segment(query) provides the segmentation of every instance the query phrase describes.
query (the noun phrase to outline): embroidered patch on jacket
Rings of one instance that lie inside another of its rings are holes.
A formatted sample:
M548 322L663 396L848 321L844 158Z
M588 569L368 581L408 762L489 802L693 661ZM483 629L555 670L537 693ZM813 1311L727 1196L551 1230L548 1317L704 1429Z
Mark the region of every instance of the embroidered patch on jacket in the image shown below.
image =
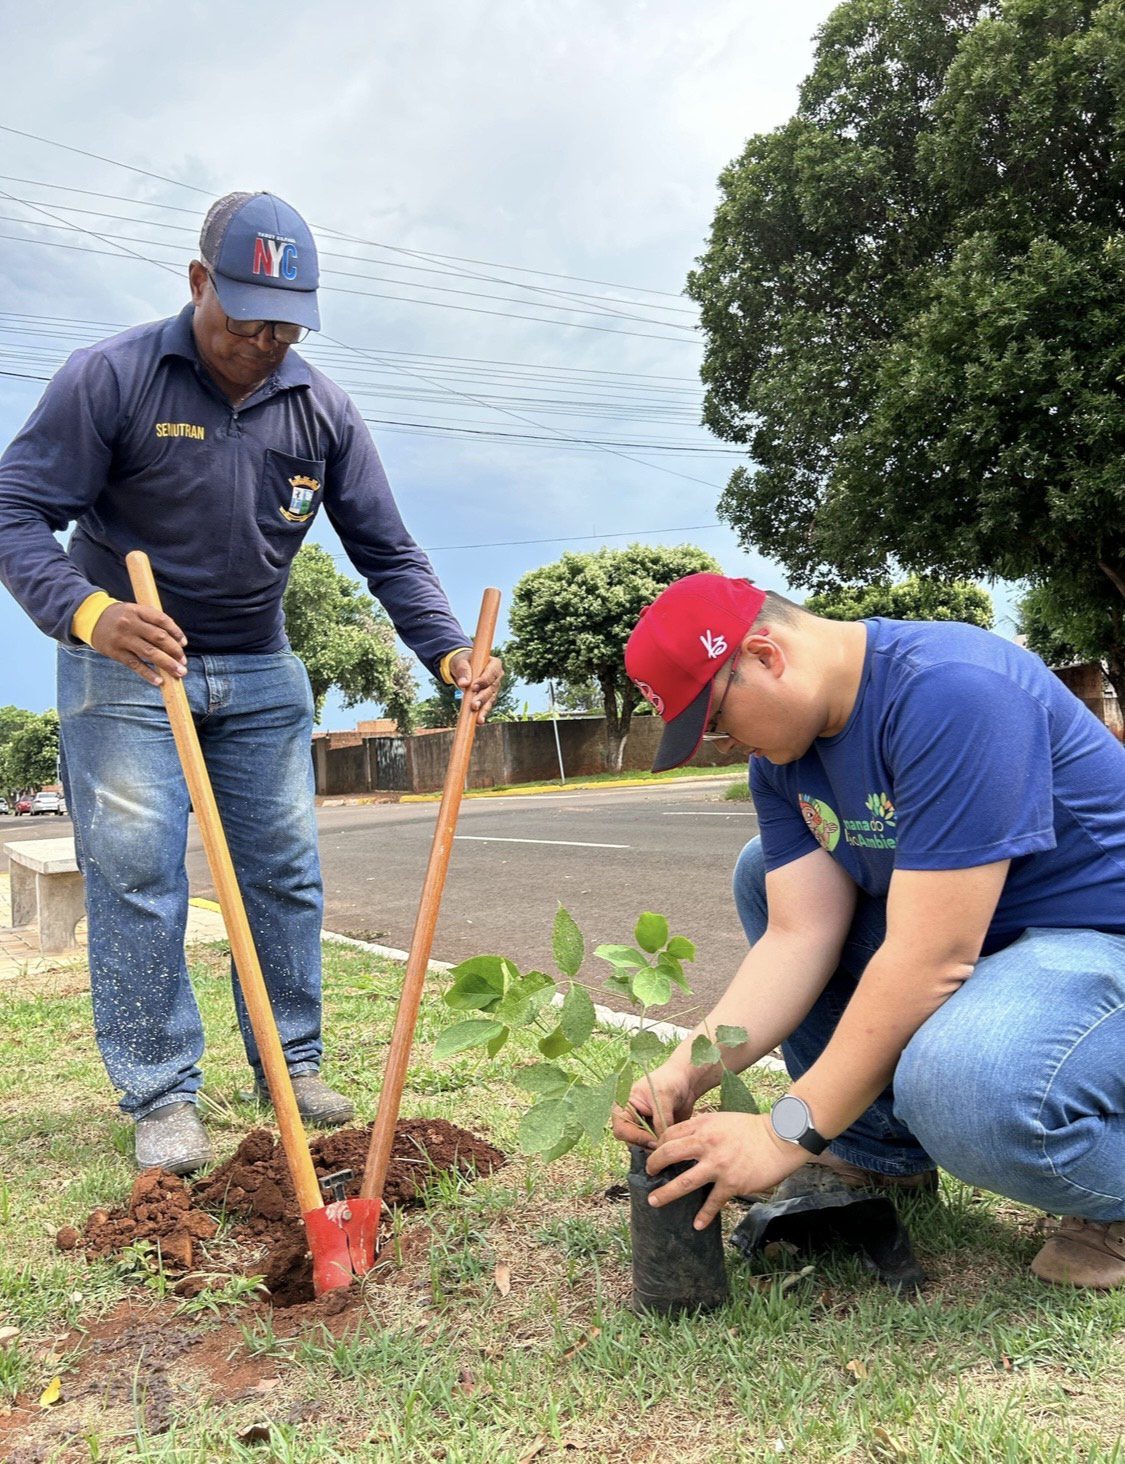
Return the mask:
M157 422L155 426L155 436L163 437L189 438L195 440L205 440L206 430L202 425L183 422Z
M303 522L310 518L315 511L315 495L321 490L321 484L312 477L297 475L288 480L292 493L288 508L280 507L280 513L290 522Z

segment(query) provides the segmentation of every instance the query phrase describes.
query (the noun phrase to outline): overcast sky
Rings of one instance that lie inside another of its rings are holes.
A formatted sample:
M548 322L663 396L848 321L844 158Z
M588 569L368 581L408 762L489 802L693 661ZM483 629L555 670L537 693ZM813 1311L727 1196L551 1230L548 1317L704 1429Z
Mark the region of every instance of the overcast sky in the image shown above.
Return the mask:
M716 555L725 569L785 589L777 566L739 549L714 508L736 456L698 427L700 349L682 282L707 237L719 172L751 135L789 117L830 0L455 0L338 0L331 5L104 2L96 7L1 2L6 89L0 123L49 141L0 133L0 372L0 413L0 443L7 443L36 403L46 378L73 348L127 325L172 314L187 300L186 271L208 201L232 189L270 189L291 201L319 231L323 332L306 353L351 391L371 424L409 528L431 554L457 613L471 631L486 583L508 594L520 575L573 547L693 541ZM53 647L0 590L0 701L39 710L53 704ZM324 725L349 726L359 714L330 702ZM321 515L311 535L336 555L341 548Z

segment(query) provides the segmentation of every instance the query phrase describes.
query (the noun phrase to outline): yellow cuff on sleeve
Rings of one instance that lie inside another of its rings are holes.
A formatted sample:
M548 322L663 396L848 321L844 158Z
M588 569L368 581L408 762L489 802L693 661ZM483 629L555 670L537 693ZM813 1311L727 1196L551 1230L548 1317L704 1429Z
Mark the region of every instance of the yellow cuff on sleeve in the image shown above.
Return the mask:
M110 606L119 602L103 591L97 591L84 600L75 612L71 622L71 632L77 638L90 645L94 628L102 613Z
M459 655L470 653L472 648L465 646L455 648L446 654L442 659L439 666L439 674L442 681L449 686L454 684L450 669L452 660Z

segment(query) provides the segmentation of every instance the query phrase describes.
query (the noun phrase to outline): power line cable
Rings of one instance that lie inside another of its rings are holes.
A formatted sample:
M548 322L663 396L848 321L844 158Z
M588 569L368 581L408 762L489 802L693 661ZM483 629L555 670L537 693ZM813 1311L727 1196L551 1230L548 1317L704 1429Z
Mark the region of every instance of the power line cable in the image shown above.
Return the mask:
M568 441L573 441L573 435L566 433L506 408L496 406L479 400L467 393L459 391L442 383L426 377L420 373L401 367L392 367L401 374L413 376L464 400L474 401L476 405L512 418ZM618 449L603 446L600 450L608 454L683 480L693 482L707 487L713 491L720 491L718 485L691 475L682 474L672 469L637 459ZM365 348L356 347L329 336L321 337L343 348L351 350L362 356L379 361L379 355ZM96 234L81 224L66 225L75 232ZM149 259L148 262L161 266L159 261ZM0 190L0 196L11 196ZM389 366L389 362L384 361L380 363ZM472 307L448 307L462 309ZM603 329L599 327L586 327L594 329ZM146 257L138 255L142 260ZM61 221L65 226L67 221ZM0 124L1 131L4 124Z
M359 272L328 268L321 272L343 278L353 278L393 284L410 289L421 289L525 305L534 305L574 313L595 314L688 332L694 331L694 326L613 309L603 302L592 305L555 304L548 300L537 300L466 290L430 282L419 284L366 271ZM69 213L78 213L101 219L107 218L148 228L156 228L194 235L194 230L184 225L162 223L59 204L59 208ZM537 288L482 275L466 275L456 271L439 272L440 279L451 277L506 284L525 290ZM117 233L96 235L104 239L123 239L138 243L170 248L179 246L160 240L148 240ZM334 259L363 264L370 263L351 255L318 248L319 259ZM0 194L25 207L35 208L36 202L0 192ZM0 221L26 226L27 220L0 214ZM572 299L591 299L562 291L550 290L543 292ZM390 264L390 268L413 269L417 267ZM430 269L417 271L432 274L438 271ZM57 224L39 227L62 227ZM641 305L640 309L656 309ZM384 268L388 263L380 261Z
M78 154L124 170L177 186L210 198L211 194L206 190L194 185L111 158L4 124L0 124L0 130L52 147ZM483 261L433 252L428 257L442 258L489 267L510 269L519 272L600 285L609 288L617 288L681 299L676 292L650 289L646 287L633 286L511 265L502 265L492 261ZM317 232L332 233L340 237L352 237L353 241L410 255L418 253L402 246L392 246L348 236L330 226L316 225Z
M364 298L384 299L403 304L420 305L499 318L514 319L566 328L592 331L619 336L690 345L697 343L686 337L674 337L612 328L583 322L559 320L504 311L496 311L446 302L418 299L384 292L366 291L337 286L320 286L328 292ZM105 256L110 251L93 249L86 246L67 244L57 240L30 239L25 237L0 234L0 238L22 243ZM141 254L122 245L117 245L126 253L177 274L182 273L176 266ZM59 220L59 226L88 234L105 242L112 242L112 236L106 237L81 225ZM143 243L153 247L153 241L138 240ZM12 197L0 190L0 197Z

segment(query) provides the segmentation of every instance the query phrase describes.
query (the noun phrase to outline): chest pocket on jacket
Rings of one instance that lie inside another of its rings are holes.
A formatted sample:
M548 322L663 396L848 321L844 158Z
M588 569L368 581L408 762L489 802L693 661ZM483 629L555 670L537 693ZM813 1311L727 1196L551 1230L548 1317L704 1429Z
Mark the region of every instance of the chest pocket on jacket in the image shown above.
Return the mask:
M293 545L300 542L320 507L324 490L324 460L309 460L272 449L266 449L257 507L257 525L269 541L286 546L285 557L289 558Z

